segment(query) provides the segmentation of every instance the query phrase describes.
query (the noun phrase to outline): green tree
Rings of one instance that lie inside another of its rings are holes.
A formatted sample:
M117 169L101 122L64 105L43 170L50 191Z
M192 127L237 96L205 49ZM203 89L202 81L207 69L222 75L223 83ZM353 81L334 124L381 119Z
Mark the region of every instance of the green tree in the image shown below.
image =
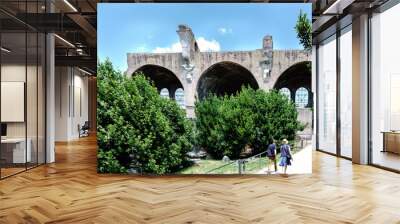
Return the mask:
M297 33L297 37L303 46L305 50L311 50L312 48L312 27L310 19L308 18L306 13L304 13L301 10L295 27L295 29Z
M262 90L254 90L250 88L243 88L238 95L221 97L211 96L202 101L196 103L196 136L197 144L207 150L207 152L217 159L221 159L224 154L233 158L238 158L245 146L249 145L254 149L254 153L264 151L269 140L273 138L279 140L285 138L293 140L297 131L303 128L301 124L297 121L297 111L294 104L277 91L272 91L266 92Z
M192 149L192 131L191 122L185 118L185 113L174 101L160 97L157 90L143 74L135 74L130 79L114 69L110 61L106 60L98 65L98 106L97 111L98 133L98 172L126 172L132 164L142 168L142 172L160 174L174 172L186 163L186 153Z

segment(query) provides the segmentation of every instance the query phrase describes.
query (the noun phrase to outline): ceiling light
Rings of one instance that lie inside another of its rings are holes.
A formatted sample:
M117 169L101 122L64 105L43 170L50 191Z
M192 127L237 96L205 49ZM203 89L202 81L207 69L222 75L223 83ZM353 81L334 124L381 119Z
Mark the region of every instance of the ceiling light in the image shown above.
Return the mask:
M10 53L12 51L6 48L2 47L1 46L1 51L3 51L7 53Z
M75 45L74 45L70 42L60 36L56 34L53 35L68 45L74 48L75 48Z
M68 0L64 0L64 3L68 5L74 12L78 12L78 11Z
M93 75L87 71L82 69L78 67L78 71L79 70L84 73L90 76Z
M356 0L337 0L322 13L323 15L336 14L342 14L344 9L346 8L354 2Z

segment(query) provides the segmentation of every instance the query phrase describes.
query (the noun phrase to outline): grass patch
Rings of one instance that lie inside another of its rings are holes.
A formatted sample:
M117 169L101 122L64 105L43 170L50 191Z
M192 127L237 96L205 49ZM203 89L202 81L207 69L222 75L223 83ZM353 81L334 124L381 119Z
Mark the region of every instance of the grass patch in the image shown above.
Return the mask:
M238 168L236 162L235 162L231 164L231 162L226 163L221 160L212 160L207 159L203 160L200 160L195 164L191 166L179 171L178 174L205 174L209 171L216 168L226 165L227 166L220 168L222 169L218 169L218 173L222 172L223 173L237 173Z
M216 160L206 159L204 160L200 160L195 164L189 167L183 169L177 172L177 174L206 174L213 169L220 168L209 173L210 174L238 174L238 166L236 161L232 161L227 163L220 160ZM256 158L248 161L245 165L245 173L250 174L255 174L268 166L273 170L272 160L271 162L264 154L262 157ZM292 150L292 154L296 154L298 152L303 150L293 146ZM280 154L277 154L276 158L278 167L280 160Z

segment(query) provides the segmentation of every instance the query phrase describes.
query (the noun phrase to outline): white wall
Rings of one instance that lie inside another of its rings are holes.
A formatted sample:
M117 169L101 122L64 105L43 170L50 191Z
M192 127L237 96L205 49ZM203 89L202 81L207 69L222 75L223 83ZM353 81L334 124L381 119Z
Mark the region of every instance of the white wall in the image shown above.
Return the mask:
M1 109L3 113L22 113L23 120L19 122L5 122L7 125L7 137L12 138L24 138L26 135L29 140L31 150L32 162L44 163L45 155L45 123L44 108L45 104L44 76L41 66L20 64L22 63L12 62L14 63L3 63L1 67L2 82L24 82L26 86L26 99L23 99L22 107L18 108L7 107L3 106ZM8 98L7 93L3 92L6 89L2 89L2 94L2 98ZM25 91L23 88L19 93L24 95ZM26 120L24 115L26 111ZM19 112L12 110L20 110Z
M80 75L82 75L82 73L75 69L74 73L74 80L73 84L74 88L73 96L71 96L71 99L74 99L74 102L71 102L71 105L73 105L73 108L71 108L72 113L71 126L72 128L70 133L73 139L74 138L78 138L79 136L78 128L78 124L82 126L86 120L87 122L88 120L88 78ZM78 74L75 72L79 72Z
M56 141L67 141L79 138L78 125L83 125L88 119L88 78L81 72L78 69L70 67L56 67L56 80L55 87L56 85L55 98L55 120L56 125L55 138Z
M26 68L25 64L21 65L22 64L3 64L1 67L1 81L4 82L12 82L14 81L27 83L26 82L25 78L27 70L29 74L36 68L28 65ZM25 130L26 122L7 122L7 136L10 137L25 137ZM28 91L27 96L30 97L36 97L36 89L32 92ZM30 121L34 119L30 116L33 116L29 112L28 117L28 121ZM3 110L7 110L9 108L0 108ZM26 99L30 102L31 100ZM24 110L24 108L21 109ZM33 115L36 116L36 114Z
M67 141L69 138L70 127L69 120L70 113L69 110L69 102L70 98L69 94L69 90L71 82L70 73L70 69L67 67L56 67L55 70L55 141Z

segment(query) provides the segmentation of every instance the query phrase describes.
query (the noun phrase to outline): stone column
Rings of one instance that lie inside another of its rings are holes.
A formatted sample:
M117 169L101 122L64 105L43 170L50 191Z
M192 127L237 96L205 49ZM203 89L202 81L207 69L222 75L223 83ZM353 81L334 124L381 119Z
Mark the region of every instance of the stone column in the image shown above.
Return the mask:
M189 63L193 60L195 52L198 52L199 50L196 42L195 37L191 29L191 28L186 25L179 25L178 28L177 32L180 38L180 43L182 47L182 54L185 63Z
M352 160L353 162L359 164L368 164L368 15L365 14L353 19L352 30L352 97Z
M54 35L50 33L46 37L46 59L47 63L46 70L46 126L46 163L51 163L55 161L55 146L54 142L55 132L55 51L55 46Z
M199 72L200 74L199 68L196 68L196 66L192 72L193 74L193 80L191 81L185 80L185 90L184 88L185 96L185 102L187 114L188 117L193 118L194 116L194 106L196 99L195 99L197 88L196 90L198 80L200 75ZM184 71L183 71L184 73L186 72Z
M269 81L271 77L272 66L273 62L273 43L272 36L268 35L266 35L263 39L263 54L262 59L260 62L261 71L262 77L264 83Z
M172 85L168 87L169 95L170 99L175 99L175 92L177 89L178 88L174 85Z
M199 77L199 68L197 68L195 62L198 55L197 54L199 51L196 41L195 37L190 27L186 25L179 25L177 32L180 39L180 43L182 47L182 56L181 65L182 77L184 77L185 86L184 90L185 94L185 103L187 115L189 117L194 117L194 106L196 90L196 81Z
M295 97L297 88L296 90L296 88L292 88L288 87L290 91L290 95L291 93L290 98L292 102L295 102Z

